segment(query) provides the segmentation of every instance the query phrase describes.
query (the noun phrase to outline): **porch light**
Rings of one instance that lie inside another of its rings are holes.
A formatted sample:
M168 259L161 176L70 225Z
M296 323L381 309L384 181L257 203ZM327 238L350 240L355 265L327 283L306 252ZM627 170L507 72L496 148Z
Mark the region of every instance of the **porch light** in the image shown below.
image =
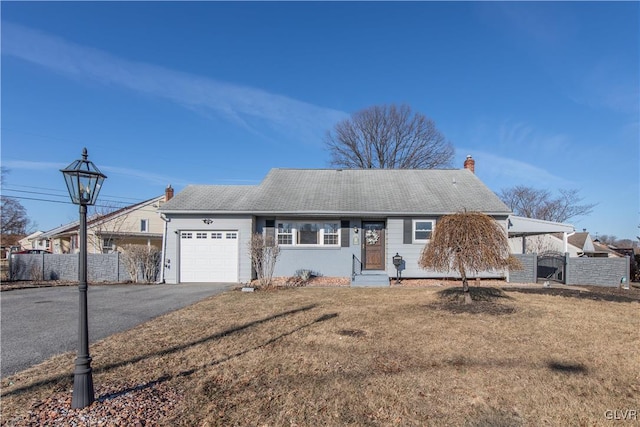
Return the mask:
M92 376L91 359L89 352L88 317L87 306L87 224L86 220L87 212L87 205L94 205L106 175L102 174L92 162L87 160L87 149L83 148L82 159L76 160L66 168L62 170L72 203L79 205L80 218L79 235L79 281L78 285L79 295L79 315L78 350L74 372L74 383L71 408L84 408L94 402L95 398Z

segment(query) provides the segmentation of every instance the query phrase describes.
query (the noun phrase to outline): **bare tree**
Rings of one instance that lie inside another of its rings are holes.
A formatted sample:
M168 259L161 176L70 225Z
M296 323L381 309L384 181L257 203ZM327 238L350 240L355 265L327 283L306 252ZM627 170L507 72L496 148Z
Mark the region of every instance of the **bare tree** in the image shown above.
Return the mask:
M97 252L109 253L116 249L118 245L118 240L124 228L125 223L128 221L129 215L121 212L118 216L113 214L123 209L112 205L102 205L100 206L93 206L90 219L88 238L88 244L94 247ZM106 242L111 242L111 250L104 246Z
M3 236L12 235L25 235L33 228L35 228L35 224L28 218L26 210L18 200L4 196L0 196L0 207L1 215L0 232ZM4 167L0 167L0 185L4 185L9 170Z
M598 241L599 240L602 244L609 245L615 245L615 242L618 240L616 235L610 235L602 234L604 235L596 236Z
M558 250L549 239L544 235L535 235L533 236L528 236L524 237L526 242L525 247L525 253L531 254L533 253L537 254L541 254L547 252L552 252Z
M25 209L17 200L3 196L1 198L1 232L3 235L8 234L19 234L23 235L27 233L27 225L29 222Z
M456 271L461 275L465 300L466 305L472 302L468 285L467 274L471 272L478 272L509 267L515 269L522 268L519 260L511 256L505 229L491 217L479 212L462 212L444 216L438 221L430 242L426 244L422 252L418 263L421 268L439 271Z
M575 189L563 189L559 190L559 194L556 198L547 190L540 189L524 186L516 186L511 188L503 189L498 195L507 206L517 215L525 217L557 222L564 222L576 217L585 216L591 213L596 204L580 204L584 199L578 195L579 190Z
M331 156L331 164L336 167L368 169L372 168L389 169L430 169L450 166L454 152L453 146L436 127L434 122L422 114L413 112L408 105L371 106L353 114L350 118L336 124L333 130L328 132L325 138L325 144Z
M280 252L279 246L277 245L273 236L264 236L260 233L254 233L249 242L249 252L251 259L252 265L256 272L260 286L267 287L271 285L276 262Z

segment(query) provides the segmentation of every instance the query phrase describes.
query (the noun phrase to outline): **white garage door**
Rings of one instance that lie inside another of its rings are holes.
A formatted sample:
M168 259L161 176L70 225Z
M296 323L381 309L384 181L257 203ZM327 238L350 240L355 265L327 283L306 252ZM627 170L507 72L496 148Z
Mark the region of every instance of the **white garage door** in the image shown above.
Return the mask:
M184 231L180 233L180 282L238 282L238 231L224 231Z

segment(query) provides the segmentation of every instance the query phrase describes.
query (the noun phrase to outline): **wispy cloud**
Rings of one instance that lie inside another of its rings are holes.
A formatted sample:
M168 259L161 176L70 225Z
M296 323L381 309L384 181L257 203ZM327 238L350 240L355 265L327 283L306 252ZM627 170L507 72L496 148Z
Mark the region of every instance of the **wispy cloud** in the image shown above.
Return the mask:
M527 51L533 62L551 77L570 100L578 104L600 109L607 109L615 112L637 116L640 110L640 88L638 64L640 58L637 39L619 40L605 39L600 46L589 46L588 56L584 52L584 38L594 30L575 14L576 8L585 7L578 2L544 2L480 2L477 7L481 17L492 25L502 29L520 46ZM630 7L630 14L637 13L637 8ZM606 24L602 23L602 28L607 28Z
M636 118L640 110L640 81L638 77L638 68L636 64L626 68L622 63L628 60L622 60L612 56L607 58L602 58L592 68L585 71L583 77L577 81L577 87L573 88L570 97L574 102L592 107L606 108L617 112L633 114ZM635 61L637 62L640 57L636 52Z
M179 178L144 171L139 169L135 169L101 165L99 169L111 178L116 175L128 178L133 178L147 182L156 185L166 185L170 183L176 186L183 186L189 183ZM66 167L68 163L28 161L21 160L3 159L2 165L10 170L21 171L19 170L34 171L42 171L46 172L57 171Z
M53 170L57 170L65 168L68 164L52 162L44 162L28 161L18 160L2 159L2 166L7 168L11 170L42 170L46 171Z
M561 154L567 154L571 146L571 138L567 135L563 133L543 133L527 122L519 121L505 120L500 124L498 132L499 136L499 145L504 149L508 150L516 148L526 155L534 154L544 156L553 156Z
M2 22L2 53L42 66L73 78L94 80L106 85L116 85L152 96L170 100L182 106L208 115L213 114L255 132L259 132L257 125L267 125L277 132L291 136L308 137L310 133L317 135L348 115L344 112L318 106L277 94L270 93L259 89L225 82L172 70L150 64L126 60L96 49L78 45L48 34L9 22Z
M468 148L460 148L458 152L472 153L476 163L476 172L484 178L489 186L495 189L507 188L517 185L524 185L531 186L535 188L549 188L553 189L571 186L572 182L545 169L520 160L518 160Z
M177 178L145 171L144 170L111 166L105 165L107 166L100 166L101 171L110 177L117 175L124 177L142 180L151 184L167 185L171 184L175 186L183 186L188 184L188 182Z

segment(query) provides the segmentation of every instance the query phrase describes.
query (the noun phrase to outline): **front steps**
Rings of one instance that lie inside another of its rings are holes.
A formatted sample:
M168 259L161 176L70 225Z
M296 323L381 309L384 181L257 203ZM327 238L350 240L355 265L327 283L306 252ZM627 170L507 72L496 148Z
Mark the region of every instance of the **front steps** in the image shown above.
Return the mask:
M351 287L390 287L390 282L389 275L383 271L375 271L367 270L369 271L364 271L360 274L354 276L351 281Z

